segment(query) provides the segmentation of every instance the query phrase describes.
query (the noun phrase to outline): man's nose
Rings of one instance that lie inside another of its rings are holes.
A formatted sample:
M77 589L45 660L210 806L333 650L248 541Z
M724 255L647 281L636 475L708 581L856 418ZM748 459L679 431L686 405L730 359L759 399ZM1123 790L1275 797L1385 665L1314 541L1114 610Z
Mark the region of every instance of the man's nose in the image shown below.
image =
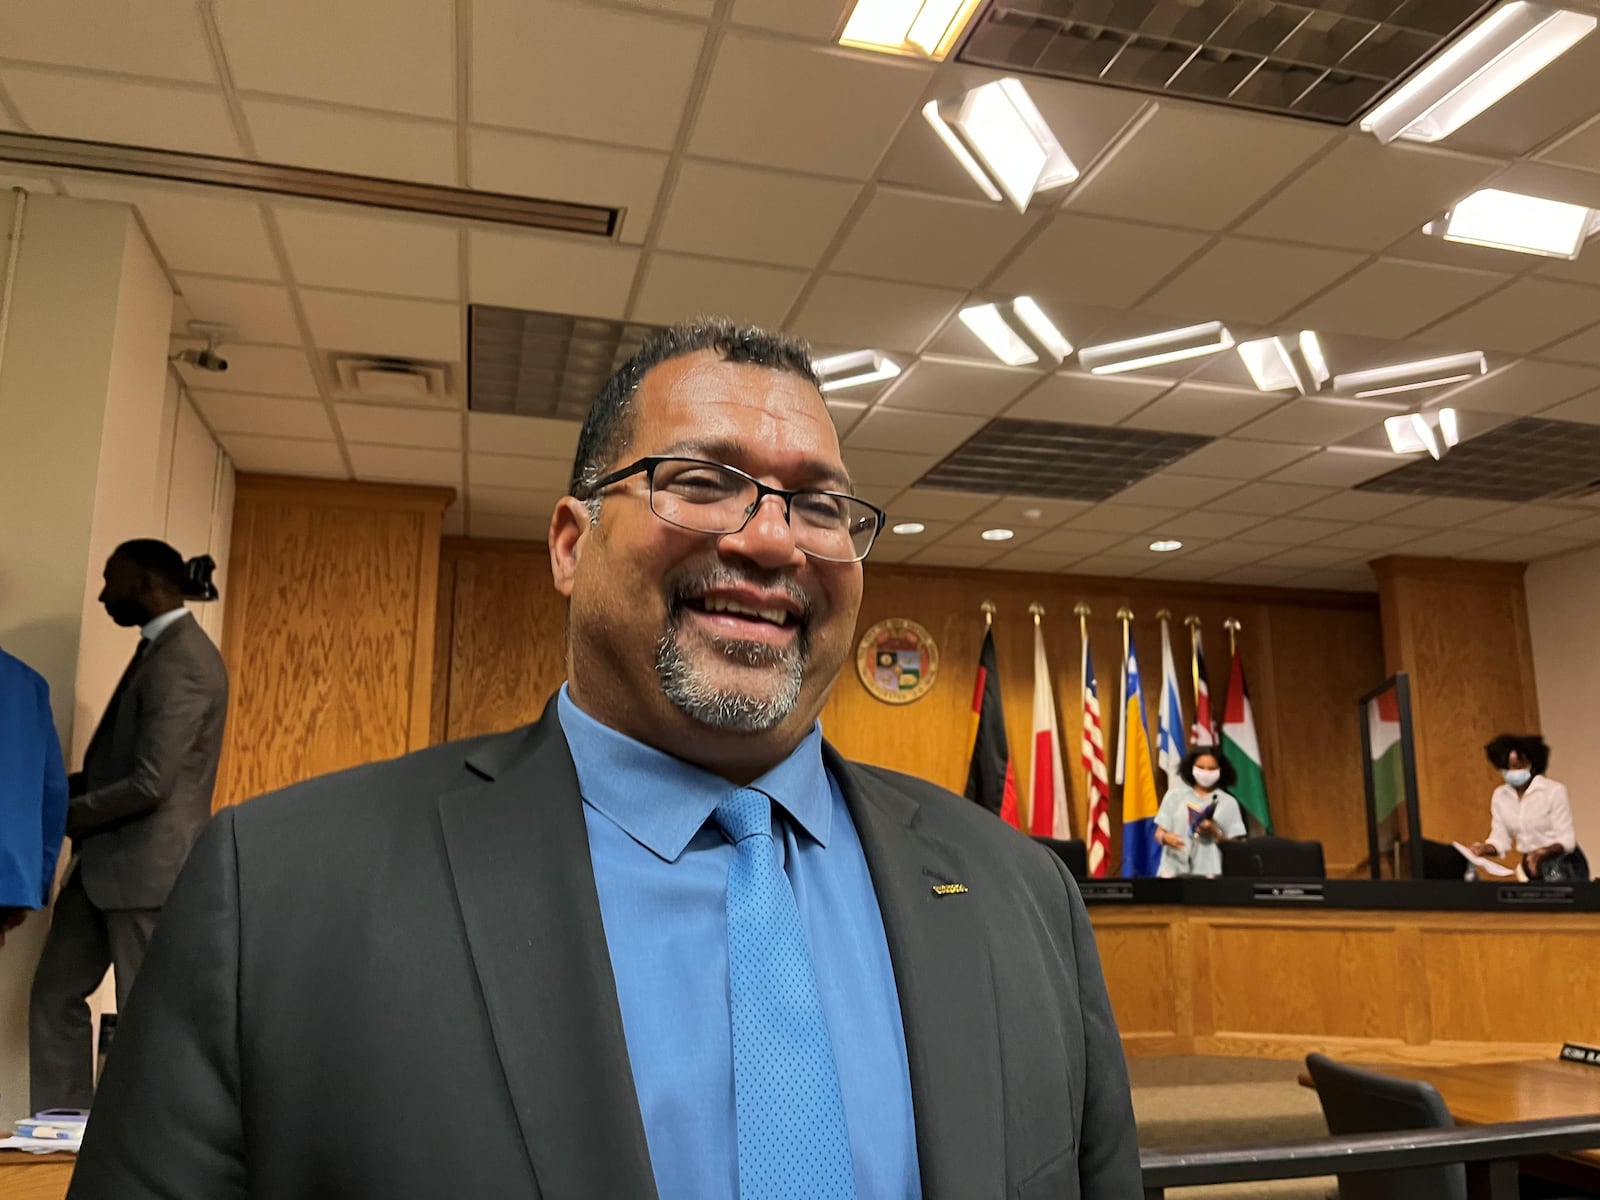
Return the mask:
M758 500L756 509L743 529L720 539L719 546L727 552L735 553L763 566L775 568L798 564L804 560L804 553L796 545L791 524L786 515L785 501L781 496L767 495Z

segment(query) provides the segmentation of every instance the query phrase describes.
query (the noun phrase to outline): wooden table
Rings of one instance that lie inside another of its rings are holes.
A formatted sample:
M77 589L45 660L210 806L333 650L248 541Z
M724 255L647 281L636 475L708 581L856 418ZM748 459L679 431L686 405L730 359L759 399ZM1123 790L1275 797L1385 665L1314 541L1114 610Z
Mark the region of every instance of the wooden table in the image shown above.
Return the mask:
M77 1157L70 1153L32 1154L16 1150L0 1150L0 1196L7 1200L61 1200L65 1197Z

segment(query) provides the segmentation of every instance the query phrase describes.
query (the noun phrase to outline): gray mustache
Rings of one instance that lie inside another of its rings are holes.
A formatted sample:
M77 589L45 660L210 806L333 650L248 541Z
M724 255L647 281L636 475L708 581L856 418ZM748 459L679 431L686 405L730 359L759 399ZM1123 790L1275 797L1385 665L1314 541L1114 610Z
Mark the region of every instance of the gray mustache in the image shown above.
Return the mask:
M800 608L800 622L808 625L814 609L810 596L796 581L786 575L733 569L726 566L718 566L699 571L674 581L672 587L671 611L674 617L679 616L688 601L713 589L745 586L765 590L780 591Z

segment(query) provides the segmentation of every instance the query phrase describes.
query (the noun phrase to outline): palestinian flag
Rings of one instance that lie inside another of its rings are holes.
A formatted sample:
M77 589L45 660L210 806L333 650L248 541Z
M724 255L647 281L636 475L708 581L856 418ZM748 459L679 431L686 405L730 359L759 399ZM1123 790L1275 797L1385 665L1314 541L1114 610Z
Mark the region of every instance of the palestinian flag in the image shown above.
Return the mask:
M1021 827L1015 776L1005 729L997 662L991 628L986 634L980 656L972 704L972 751L965 796L993 812L1014 827Z
M1394 814L1405 800L1401 731L1397 695L1392 689L1369 701L1367 712L1376 821L1381 824Z
M1241 807L1269 833L1273 830L1257 733L1246 685L1242 660L1235 648L1233 656L1223 724L1221 748L1237 772L1237 784L1231 791Z

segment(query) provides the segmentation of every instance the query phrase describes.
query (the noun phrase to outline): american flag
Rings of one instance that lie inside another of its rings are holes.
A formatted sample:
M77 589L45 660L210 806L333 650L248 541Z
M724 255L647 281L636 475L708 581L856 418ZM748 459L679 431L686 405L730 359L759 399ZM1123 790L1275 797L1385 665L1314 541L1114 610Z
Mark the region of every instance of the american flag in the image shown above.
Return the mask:
M1095 677L1088 645L1086 640L1083 650L1083 710L1081 752L1081 762L1086 778L1088 807L1087 833L1089 874L1094 878L1108 875L1110 850L1110 797L1100 708Z

